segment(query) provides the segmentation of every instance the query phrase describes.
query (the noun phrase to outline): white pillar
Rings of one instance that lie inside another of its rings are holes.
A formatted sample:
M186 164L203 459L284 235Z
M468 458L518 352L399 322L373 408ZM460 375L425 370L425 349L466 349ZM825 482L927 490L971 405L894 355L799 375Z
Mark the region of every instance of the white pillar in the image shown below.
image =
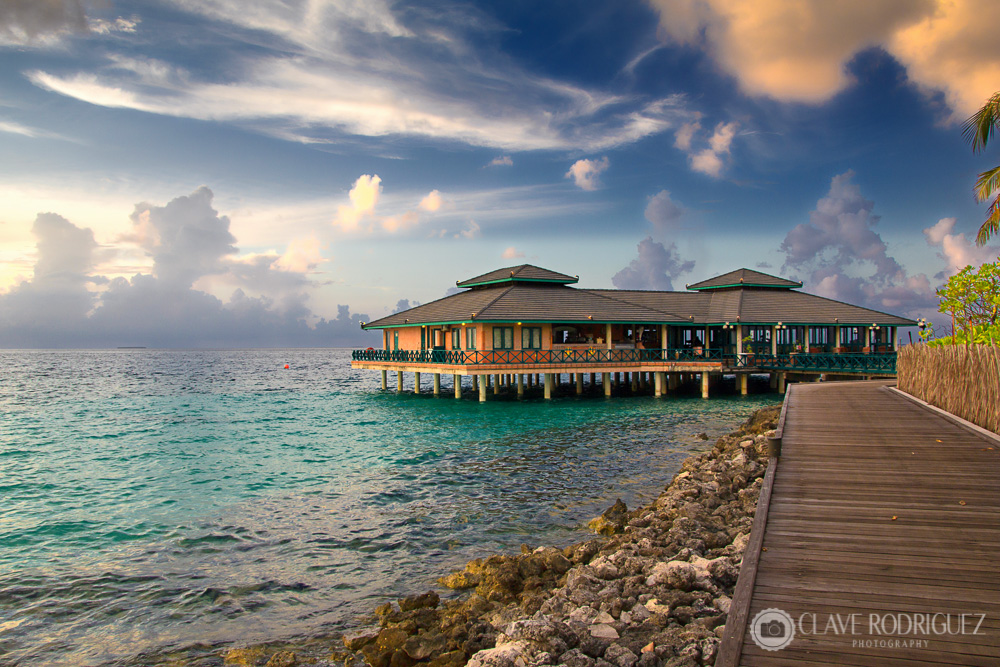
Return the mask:
M803 328L803 335L802 348L804 353L809 353L809 346L810 328L807 324Z
M518 372L517 377L517 393L518 397L523 397L524 393L524 374Z
M577 373L575 378L576 392L577 395L581 395L583 392L583 373Z
M654 397L661 397L662 393L662 380L661 373L655 371L654 376Z
M551 399L552 394L553 376L551 373L544 373L544 399Z
M740 391L741 395L748 395L748 379L749 375L746 373L741 373L737 376L738 378Z
M481 382L478 382L479 394L479 402L486 402L487 398L487 394L488 376L484 376Z
M456 374L453 375L454 394L455 398L461 398L462 393L461 376L462 375Z
M835 327L835 347L839 349L842 345L841 327L840 327L839 322Z
M440 383L441 375L440 373L433 373L433 395L440 395L440 391L441 385Z
M420 372L414 372L414 386L413 393L418 394L420 393Z
M778 387L777 385L778 392L784 394L786 390L786 373L781 371L778 375Z
M702 398L709 399L709 385L710 387L709 375L706 371L701 374L701 388Z
M613 348L612 341L612 326L609 322L606 326L606 346L609 351Z
M743 351L743 336L742 329L743 331L743 326L737 323L736 328L736 350L737 356L742 355Z
M607 398L611 396L611 374L607 372L602 373L602 383L604 390L604 394Z
M387 371L382 369L381 374L381 387L383 391L387 389Z
M403 389L403 371L397 371L397 391L402 393Z
M772 356L777 355L777 331L778 331L776 326L772 326L771 331L772 334L771 339L771 352Z

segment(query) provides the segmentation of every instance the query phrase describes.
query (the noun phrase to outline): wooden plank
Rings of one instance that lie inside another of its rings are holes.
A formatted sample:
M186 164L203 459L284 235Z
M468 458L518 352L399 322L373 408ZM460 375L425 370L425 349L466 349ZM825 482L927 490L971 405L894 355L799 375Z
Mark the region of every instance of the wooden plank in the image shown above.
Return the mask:
M716 664L823 666L838 665L1000 665L1000 504L1000 448L997 443L887 391L885 382L798 385L786 398L781 461L772 484L748 608L741 621L731 615ZM746 626L753 615L773 606L793 614L850 614L985 613L982 636L927 636L927 646L862 647L803 634L782 651L765 651L754 645ZM726 645L729 636L742 638L737 651ZM738 654L737 662L723 663L734 653Z

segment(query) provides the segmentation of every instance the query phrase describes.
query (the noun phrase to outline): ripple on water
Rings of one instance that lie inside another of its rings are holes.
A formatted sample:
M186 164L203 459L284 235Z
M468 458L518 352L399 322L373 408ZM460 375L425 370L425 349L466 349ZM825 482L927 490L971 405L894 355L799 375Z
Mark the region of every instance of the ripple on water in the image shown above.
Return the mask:
M7 373L0 391L0 653L15 664L96 665L106 662L153 664L158 653L208 665L216 643L273 640L331 631L370 611L377 601L430 587L438 575L475 557L527 543L568 543L585 535L580 526L620 497L631 506L656 495L684 457L711 444L694 438L701 431L713 438L728 431L759 405L776 402L775 396L731 397L708 401L693 398L604 400L600 398L479 402L378 392L379 377L350 370L348 350L194 351L129 350L69 352L0 352Z

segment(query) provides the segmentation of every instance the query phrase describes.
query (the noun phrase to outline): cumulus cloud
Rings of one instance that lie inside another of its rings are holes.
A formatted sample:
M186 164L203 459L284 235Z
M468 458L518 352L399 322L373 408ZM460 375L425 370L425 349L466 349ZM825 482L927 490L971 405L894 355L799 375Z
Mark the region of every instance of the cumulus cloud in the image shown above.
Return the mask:
M373 216L382 190L381 179L378 175L370 175L364 174L357 179L349 192L350 205L339 205L334 224L346 231L356 230L361 220L369 216Z
M928 278L925 274L911 275L889 254L887 244L874 229L880 218L874 214L874 202L865 198L858 185L853 182L854 172L848 171L833 178L827 195L820 199L810 215L810 222L799 224L788 232L780 247L785 256L783 270L803 273L806 286L819 295L903 315L912 315L936 308L936 299Z
M638 243L638 257L612 277L612 284L619 289L646 290L673 290L673 280L682 274L690 272L695 266L694 260L683 260L676 245L672 243L668 246L655 241L650 236Z
M418 205L418 208L430 212L435 212L442 208L444 201L439 191L435 189L423 198Z
M713 59L725 70L736 77L744 91L752 95L765 95L779 100L816 103L825 101L851 83L844 66L860 51L875 46L882 47L906 66L910 79L925 87L944 91L950 106L962 117L974 112L994 91L1000 78L1000 40L996 40L995 27L1000 21L1000 5L990 0L895 0L884 2L853 0L838 2L791 2L787 0L767 0L754 3L750 12L745 5L724 0L647 0L660 14L660 35L666 42L706 48Z
M671 198L670 191L662 190L651 198L645 210L645 217L651 223L657 231L665 234L676 232L685 213L685 209Z
M994 246L978 246L963 233L953 234L956 218L941 218L935 225L922 230L929 245L934 246L940 246L939 257L946 261L947 267L934 277L941 279L946 278L956 274L969 265L976 267L984 263L994 261L1000 254L1000 247Z
M572 178L577 186L584 190L591 191L595 190L599 184L599 175L608 169L609 162L607 157L603 157L598 160L581 159L574 163L565 175L566 178Z
M506 259L516 259L525 257L525 252L518 250L515 246L510 246L505 249L501 254L501 258Z
M699 120L682 124L676 132L674 146L685 152L690 152L693 138L696 132L700 131L701 127Z
M338 306L337 318L327 320L312 313L306 304L312 284L306 275L322 259L315 239L293 240L283 255L274 253L239 256L228 218L213 210L211 190L203 187L162 206L140 202L131 216L132 230L122 238L139 246L152 257L152 271L109 280L95 272L101 250L90 229L81 228L53 212L38 215L32 229L37 241L34 274L0 296L0 347L104 347L120 345L144 345L154 347L224 347L370 344L371 335L360 331L359 324L367 315L351 314L347 305ZM237 284L227 302L196 287L207 279Z
M690 154L691 169L719 179L725 166L725 157L729 155L731 143L738 125L734 122L729 123L719 123L716 127L713 134L708 141L708 146L701 150Z
M510 156L504 155L503 156L499 156L493 159L487 166L513 166L513 161Z

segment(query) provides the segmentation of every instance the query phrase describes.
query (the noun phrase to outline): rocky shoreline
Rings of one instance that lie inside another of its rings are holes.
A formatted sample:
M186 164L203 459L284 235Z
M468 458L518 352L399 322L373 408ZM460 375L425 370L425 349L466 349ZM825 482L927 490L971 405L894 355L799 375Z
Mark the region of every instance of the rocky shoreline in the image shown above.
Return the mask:
M776 427L780 405L756 411L737 431L719 439L712 450L687 459L664 492L651 504L629 512L621 500L589 525L603 536L562 549L522 545L521 553L473 560L464 569L437 580L447 588L472 590L468 597L442 602L434 591L385 604L376 610L377 625L344 636L343 646L322 663L378 667L460 667L525 667L533 665L565 665L569 667L697 667L714 663L767 464L766 432ZM230 650L224 658L227 665L280 667L321 662L300 658L293 652L252 648Z

